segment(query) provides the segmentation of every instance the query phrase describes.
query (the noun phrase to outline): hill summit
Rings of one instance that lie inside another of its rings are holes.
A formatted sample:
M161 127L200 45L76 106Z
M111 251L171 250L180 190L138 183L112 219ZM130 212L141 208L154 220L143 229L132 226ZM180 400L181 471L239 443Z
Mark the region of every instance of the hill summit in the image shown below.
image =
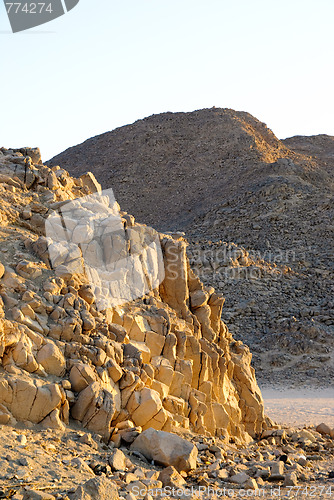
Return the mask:
M228 199L246 184L268 173L268 166L280 158L295 156L275 136L265 125L247 113L224 109L213 108L187 113L165 113L152 116L93 138L58 155L48 162L49 166L62 165L74 175L80 175L88 169L93 171L104 187L112 187L120 203L127 210L131 208L145 222L153 224L162 229L170 229L191 224L195 216L204 213L214 205Z

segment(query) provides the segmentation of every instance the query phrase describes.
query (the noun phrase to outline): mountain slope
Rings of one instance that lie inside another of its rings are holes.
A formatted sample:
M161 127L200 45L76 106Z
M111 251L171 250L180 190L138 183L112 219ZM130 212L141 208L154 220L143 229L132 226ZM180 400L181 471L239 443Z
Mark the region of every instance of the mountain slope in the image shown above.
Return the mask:
M296 137L280 141L266 126L248 113L213 108L187 113L167 113L155 115L91 139L62 153L50 161L49 165L60 164L76 175L91 169L105 187L112 187L120 204L149 225L162 230L185 231L190 242L188 252L193 266L207 284L213 283L226 297L223 316L234 334L249 344L255 353L255 365L261 380L285 380L288 367L290 381L300 382L306 380L316 383L327 369L329 376L334 375L334 361L329 353L334 346L334 282L333 253L334 185L333 138L328 136Z
M156 115L93 138L60 154L47 163L51 166L59 164L69 169L73 175L79 175L88 170L93 170L104 187L112 187L118 200L126 210L135 209L135 215L145 222L152 224L161 229L172 229L178 227L184 227L192 222L194 215L203 214L215 204L230 198L238 193L246 184L267 174L269 165L279 158L296 156L283 145L265 125L246 113L214 108L190 113L167 113Z
M334 137L324 134L321 134L313 136L296 136L289 138L282 141L287 147L299 153L304 154L311 156L322 163L324 167L328 166L328 172L333 171L334 155Z

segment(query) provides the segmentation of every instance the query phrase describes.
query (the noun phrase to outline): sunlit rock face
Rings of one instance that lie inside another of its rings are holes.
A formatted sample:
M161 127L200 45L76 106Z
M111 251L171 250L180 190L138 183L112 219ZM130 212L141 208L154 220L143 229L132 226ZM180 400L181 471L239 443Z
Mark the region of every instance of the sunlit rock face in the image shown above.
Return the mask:
M107 440L133 442L141 432L150 428L169 432L183 430L245 442L265 429L262 397L256 382L249 349L239 341L235 341L220 318L224 300L212 287L204 286L191 269L186 253L187 242L182 237L159 234L148 227L136 223L133 217L121 211L111 191L103 192L91 173L74 180L63 168L43 166L37 149L12 150L0 149L1 243L0 290L0 423L11 423L21 419L61 430L73 419L84 427L100 434Z

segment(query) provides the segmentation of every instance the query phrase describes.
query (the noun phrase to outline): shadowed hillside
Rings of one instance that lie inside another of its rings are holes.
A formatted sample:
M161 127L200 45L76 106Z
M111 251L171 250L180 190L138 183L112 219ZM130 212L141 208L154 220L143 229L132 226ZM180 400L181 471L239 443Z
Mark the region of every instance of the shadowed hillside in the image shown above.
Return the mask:
M251 345L259 378L283 381L289 368L289 380L301 383L309 379L315 384L325 374L334 375L331 351L334 346L333 227L334 212L333 191L333 138L325 135L310 137L299 136L279 141L267 126L245 112L213 108L187 113L167 113L155 115L91 139L62 153L50 161L49 165L62 165L76 176L91 169L105 187L112 187L120 204L148 224L161 230L185 231L190 243L188 251L193 266L207 284L212 283L227 297L223 315L233 333Z

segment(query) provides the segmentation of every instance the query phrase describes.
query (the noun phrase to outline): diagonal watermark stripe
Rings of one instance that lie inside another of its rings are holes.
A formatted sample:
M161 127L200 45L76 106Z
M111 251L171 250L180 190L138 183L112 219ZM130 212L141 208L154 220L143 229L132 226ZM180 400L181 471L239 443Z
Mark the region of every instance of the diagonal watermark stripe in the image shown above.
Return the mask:
M47 0L43 2L30 2L24 1L10 2L6 0L3 0L13 33L24 31L47 23L63 15L74 8L79 2L79 0Z
M81 198L66 203L50 215L46 221L46 232L51 266L59 277L69 274L81 274L85 275L90 284L95 297L98 310L103 310L113 307L122 305L141 297L157 288L164 279L164 264L159 235L153 228L137 224L132 226L124 225L120 213L119 206L114 197L113 191L109 189L101 193L97 193Z

